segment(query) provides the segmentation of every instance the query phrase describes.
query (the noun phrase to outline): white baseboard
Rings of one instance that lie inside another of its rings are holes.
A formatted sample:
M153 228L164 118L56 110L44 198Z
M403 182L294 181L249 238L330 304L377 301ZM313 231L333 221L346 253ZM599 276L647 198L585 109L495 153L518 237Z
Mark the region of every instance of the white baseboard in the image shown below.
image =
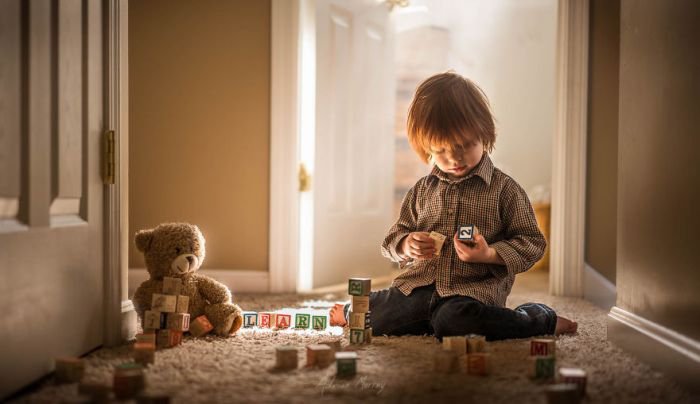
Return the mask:
M208 276L226 285L233 293L244 292L269 292L269 272L265 271L244 270L230 269L201 269L198 273ZM130 268L128 274L129 292L129 296L132 296L137 287L143 282L150 278L145 268Z
M608 339L615 344L637 356L642 360L673 378L695 395L700 394L700 387L697 382L700 378L700 342L620 308L615 306L611 310L608 315Z
M592 267L587 264L584 264L584 298L592 302L598 306L606 310L610 310L616 303L616 286Z

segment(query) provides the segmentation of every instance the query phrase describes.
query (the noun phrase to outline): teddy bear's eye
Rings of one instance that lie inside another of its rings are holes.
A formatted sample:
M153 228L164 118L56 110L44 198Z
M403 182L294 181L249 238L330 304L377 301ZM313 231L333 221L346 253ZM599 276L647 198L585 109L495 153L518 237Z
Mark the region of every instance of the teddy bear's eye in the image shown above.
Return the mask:
M178 255L181 253L181 249L178 247L177 248L176 246L175 251Z

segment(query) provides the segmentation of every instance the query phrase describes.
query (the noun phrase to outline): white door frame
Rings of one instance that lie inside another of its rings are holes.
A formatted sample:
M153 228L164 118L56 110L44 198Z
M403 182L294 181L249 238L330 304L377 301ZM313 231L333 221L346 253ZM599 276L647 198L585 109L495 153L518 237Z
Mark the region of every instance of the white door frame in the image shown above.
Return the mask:
M582 297L582 280L584 264L586 152L587 129L589 0L558 0L556 128L553 140L551 243L550 248L550 294ZM269 248L270 292L291 292L296 290L299 252L299 209L297 184L299 128L300 23L304 0L272 0L271 53L271 116L270 241Z
M128 248L129 244L128 225L128 64L128 0L106 0L105 59L106 66L105 75L107 80L104 119L105 130L113 130L115 134L115 180L113 185L105 185L104 195L105 205L105 257L104 261L105 269L105 323L104 342L105 346L117 346L128 340L136 331L136 317L133 305L128 298Z

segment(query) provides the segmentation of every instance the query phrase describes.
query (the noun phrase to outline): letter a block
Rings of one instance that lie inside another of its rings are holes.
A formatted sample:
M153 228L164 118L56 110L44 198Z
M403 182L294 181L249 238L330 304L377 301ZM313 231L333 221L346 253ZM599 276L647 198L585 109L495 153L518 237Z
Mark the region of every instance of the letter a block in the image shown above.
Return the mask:
M275 327L278 328L289 328L291 323L291 315L287 314L280 314L278 313L276 317Z

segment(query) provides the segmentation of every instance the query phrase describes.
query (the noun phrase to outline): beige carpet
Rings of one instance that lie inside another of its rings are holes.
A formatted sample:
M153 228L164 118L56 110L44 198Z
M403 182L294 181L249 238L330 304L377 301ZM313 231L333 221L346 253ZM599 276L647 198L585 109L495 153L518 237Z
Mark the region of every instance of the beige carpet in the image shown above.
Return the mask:
M493 359L493 374L487 377L470 376L464 373L445 375L433 373L433 352L439 348L433 337L375 337L371 345L359 349L358 374L354 379L335 379L335 366L320 370L302 368L289 372L270 372L275 360L274 347L280 344L296 344L299 348L299 360L302 367L305 360L303 346L330 337L342 339L340 328L332 328L329 332L246 330L229 339L210 337L199 339L188 338L180 347L157 352L156 363L147 369L147 389L156 392L171 392L176 403L309 403L313 402L430 403L456 402L469 403L545 403L544 385L530 380L526 375L529 340L512 340L488 343ZM528 301L536 301L551 305L559 314L579 320L579 331L576 335L560 337L557 343L557 365L581 367L588 372L588 394L584 402L593 403L691 403L691 397L673 382L606 341L606 312L581 299L553 297L546 294L541 280L535 275L520 275L508 302L509 308ZM312 299L317 307L344 298L343 292L308 295L238 295L235 300L246 310L278 309L285 307L303 307ZM112 366L129 360L129 346L116 349L103 349L88 356L86 380L111 381ZM20 398L17 402L58 402L76 395L77 385L56 385L48 381L37 390Z

